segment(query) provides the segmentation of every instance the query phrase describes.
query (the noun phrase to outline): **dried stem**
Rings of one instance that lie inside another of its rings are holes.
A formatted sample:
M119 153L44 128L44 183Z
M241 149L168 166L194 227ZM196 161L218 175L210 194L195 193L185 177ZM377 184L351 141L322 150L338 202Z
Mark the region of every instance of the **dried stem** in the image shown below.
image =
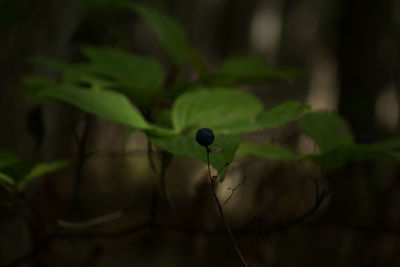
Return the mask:
M236 252L238 255L240 259L243 264L243 266L248 267L248 265L245 260L233 234L230 226L227 221L220 202L216 194L215 189L215 181L216 181L218 177L217 176L213 177L211 174L209 157L210 151L208 147L206 147L207 155L207 161L209 177L211 184L212 192L212 196L213 196L215 200L220 214L224 223L226 230L228 233L231 239Z

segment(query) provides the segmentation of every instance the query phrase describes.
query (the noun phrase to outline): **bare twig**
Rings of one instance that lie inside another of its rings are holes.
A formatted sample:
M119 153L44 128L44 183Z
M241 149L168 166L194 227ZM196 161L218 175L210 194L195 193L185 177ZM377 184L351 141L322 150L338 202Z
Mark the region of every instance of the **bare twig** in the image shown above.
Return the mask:
M228 198L224 201L223 206L225 206L229 201L233 195L236 190L241 186L244 185L245 182L247 178L248 177L244 176L242 181L237 185L233 188L228 188L226 189L231 191L231 193Z
M227 221L221 205L215 191L215 185L216 177L215 180L211 174L210 165L210 161L209 157L210 151L208 147L206 147L207 156L208 170L210 182L211 182L212 194L216 202L219 211L225 226L226 230L228 233L232 241L234 247L243 265L243 266L248 267L248 265L245 260L238 245L230 227L230 226Z
M213 175L213 179L215 176L215 179L217 179L220 175L223 169L227 167L229 164L230 163L225 163L220 169L217 174L218 175L214 176Z

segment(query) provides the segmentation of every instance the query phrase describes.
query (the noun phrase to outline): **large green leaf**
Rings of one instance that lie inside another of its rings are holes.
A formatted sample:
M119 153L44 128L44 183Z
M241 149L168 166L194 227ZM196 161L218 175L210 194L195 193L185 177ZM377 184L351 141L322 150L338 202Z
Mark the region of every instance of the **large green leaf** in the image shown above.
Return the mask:
M207 163L207 154L205 148L201 146L196 142L195 137L195 133L193 132L189 135L175 138L171 139L163 139L151 138L150 141L160 148L165 150L171 153L176 156L197 159ZM236 151L242 139L238 136L234 136L216 135L214 143L209 147L213 152L210 153L210 161L212 166L217 170L219 170L224 167L226 163L231 163L234 159ZM226 170L225 168L221 173L220 179L223 180Z
M95 47L84 47L83 50L84 54L91 60L96 70L116 80L118 87L122 87L122 90L131 96L136 98L145 99L157 93L161 89L165 76L164 72L159 62L149 57L137 56L122 50L113 48Z
M300 121L300 127L307 135L313 139L323 153L329 151L345 146L353 145L353 137L349 129L347 124L339 115L327 112L316 112L305 115Z
M284 160L282 161L292 160L296 159L296 155L291 151L283 147L278 144L259 144L247 142L243 142L239 147L236 153L238 155L249 155L258 157L263 158L275 160Z
M85 111L116 122L138 129L146 129L151 128L149 124L143 117L136 107L132 105L124 95L110 90L91 90L69 86L60 85L51 88L47 88L39 92L39 97L43 96L66 102L76 106Z
M148 22L155 31L165 52L172 61L175 66L180 67L188 58L199 72L205 72L207 68L204 63L202 58L198 54L196 50L188 43L183 27L172 17L166 15L154 9L136 3L131 5L131 8Z
M243 91L228 89L209 90L205 89L193 91L184 94L177 98L172 109L172 122L175 130L180 132L191 127L208 127L221 132L230 133L230 129L235 128L240 128L240 123L251 121L255 121L256 115L262 111L262 104L257 98L250 94Z

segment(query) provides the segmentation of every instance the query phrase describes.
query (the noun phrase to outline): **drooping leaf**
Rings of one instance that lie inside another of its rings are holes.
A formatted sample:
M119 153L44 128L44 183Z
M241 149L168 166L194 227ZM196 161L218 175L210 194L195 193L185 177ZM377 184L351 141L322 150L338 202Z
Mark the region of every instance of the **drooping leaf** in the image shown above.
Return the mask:
M75 106L85 111L113 121L119 123L138 129L145 129L150 128L149 124L143 117L137 108L131 104L127 98L122 94L108 90L91 90L69 86L60 85L51 88L47 88L39 92L39 96L47 97L66 102Z
M131 8L143 18L155 31L166 54L172 61L175 66L180 67L187 59L190 60L194 67L201 73L206 72L206 67L203 60L196 50L191 46L187 40L186 35L182 26L177 20L156 10L140 4L135 3L131 4Z
M16 163L21 160L16 156L11 151L3 149L0 149L0 169Z
M330 171L335 170L342 167L346 164L351 162L364 161L374 161L386 159L392 159L400 162L400 138L393 138L391 139L385 140L374 143L366 144L354 144L354 143L338 147L332 150L327 151L323 153L317 154L307 155L306 157L310 158Z
M278 160L288 161L293 160L297 158L295 154L291 151L284 147L278 144L258 144L254 143L244 142L239 147L236 153L238 155L249 155L267 159Z
M6 184L7 185L11 186L15 186L15 182L11 177L4 173L0 172L0 183L2 182Z
M177 98L173 105L172 112L172 122L175 130L180 132L191 127L205 127L212 128L217 132L221 132L230 133L230 129L237 127L244 121L250 121L255 120L256 115L262 111L262 104L257 98L250 94L243 91L228 89L210 90L203 89L199 90L193 91L184 94Z
M305 115L300 121L300 126L302 130L306 134L313 139L323 153L332 150L337 149L343 146L348 146L353 144L353 137L346 123L339 115L327 112L316 112Z
M159 62L149 57L137 56L122 50L114 48L96 47L84 47L83 50L84 54L90 59L95 69L99 72L112 78L116 81L119 88L131 96L142 100L154 95L161 89L165 76L164 72Z
M24 187L26 183L32 180L54 172L67 166L69 162L65 160L58 160L60 161L46 162L40 162L33 166L25 176L18 180L18 186L20 189Z
M196 159L200 160L207 163L207 154L205 148L201 146L196 142L195 138L195 134L193 131L191 134L171 139L163 139L151 138L150 141L160 148L166 150L174 155L178 157L184 157ZM210 161L212 166L217 170L219 170L224 167L226 163L231 163L234 159L236 151L242 139L238 136L232 136L216 135L214 143L209 147L213 151L219 151L217 152L210 152ZM221 173L221 180L223 179L226 171L226 167Z
M25 176L29 173L29 172L37 163L36 161L28 159L20 159L12 164L6 166L1 169L1 173L2 173L7 176L14 181L15 185L16 184Z
M39 76L32 75L28 76L22 77L20 89L27 93L27 94L31 96L36 96L37 92L48 86L51 86L56 84L56 82L55 81L42 76Z

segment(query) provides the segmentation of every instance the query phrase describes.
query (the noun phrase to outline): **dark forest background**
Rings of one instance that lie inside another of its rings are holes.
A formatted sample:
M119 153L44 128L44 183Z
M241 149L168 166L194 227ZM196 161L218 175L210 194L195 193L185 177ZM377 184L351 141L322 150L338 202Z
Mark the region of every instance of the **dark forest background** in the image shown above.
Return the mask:
M0 0L0 148L11 150L18 156L43 161L59 159L74 159L68 167L30 182L20 196L0 187L0 266L241 266L209 191L206 165L198 161L174 157L154 148L154 156L158 170L165 173L165 192L160 192L158 174L152 170L145 133L138 131L129 135L123 126L85 113L71 106L54 102L46 103L38 102L21 89L28 75L44 75L60 80L60 73L29 61L30 57L39 55L69 62L81 61L80 47L84 45L115 46L138 54L156 57L171 74L171 69L154 32L142 19L133 13L115 8L105 0ZM296 100L310 105L313 110L326 110L336 112L346 120L357 142L370 143L399 135L400 53L400 3L395 0L324 0L230 0L200 1L141 1L174 17L183 25L190 41L205 59L210 69L216 69L223 60L232 56L257 55L273 66L287 66L303 71L292 83L278 81L244 88L261 99L266 109L288 100ZM332 172L306 162L289 162L242 157L231 164L226 179L216 188L222 200L234 194L223 208L243 253L250 266L400 266L400 185L398 165L391 161L352 162ZM278 141L297 151L312 152L316 149L312 141L299 131L294 122L282 126L244 135L249 140ZM189 68L184 67L180 74L181 78L194 77ZM66 225L60 229L53 221L59 219Z

